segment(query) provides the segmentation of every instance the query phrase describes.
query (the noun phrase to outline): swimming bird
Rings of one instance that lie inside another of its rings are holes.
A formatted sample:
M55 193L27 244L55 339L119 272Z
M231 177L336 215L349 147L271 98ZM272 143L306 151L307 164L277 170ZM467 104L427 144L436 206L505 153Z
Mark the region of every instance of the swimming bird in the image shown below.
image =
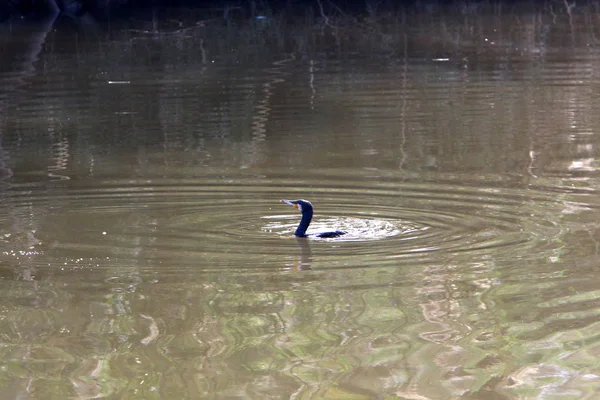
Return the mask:
M283 199L279 202L290 205L299 210L302 214L302 218L295 232L295 236L300 237L307 237L306 230L307 230L312 219L313 213L313 206L309 201L300 199L298 200L289 200ZM321 238L333 238L338 237L345 234L346 232L335 230L337 231L319 233L312 235Z

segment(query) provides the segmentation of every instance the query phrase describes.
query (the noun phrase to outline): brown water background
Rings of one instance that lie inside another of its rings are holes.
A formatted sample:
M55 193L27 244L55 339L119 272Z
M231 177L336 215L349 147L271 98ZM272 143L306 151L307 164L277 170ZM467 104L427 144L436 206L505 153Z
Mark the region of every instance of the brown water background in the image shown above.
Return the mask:
M273 14L226 20L197 16L193 11L85 30L6 24L0 40L0 395L4 399L130 398L381 399L594 399L600 394L600 178L596 156L600 139L600 12L593 7L563 8L559 2L539 8L487 8L425 9L360 17L301 16L293 22ZM307 198L316 208L310 231L345 229L349 235L331 240L293 238L299 212L279 203L280 198Z

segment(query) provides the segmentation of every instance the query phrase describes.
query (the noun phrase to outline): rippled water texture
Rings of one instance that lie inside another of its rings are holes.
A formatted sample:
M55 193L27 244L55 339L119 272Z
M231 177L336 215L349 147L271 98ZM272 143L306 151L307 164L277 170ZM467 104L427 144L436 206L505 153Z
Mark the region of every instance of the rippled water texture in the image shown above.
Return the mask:
M83 35L14 26L0 39L6 56L0 60L0 335L0 397L42 399L91 398L498 399L502 398L593 399L600 394L600 246L598 150L600 108L596 13L545 9L537 13L482 13L464 8L455 19L430 12L413 14L408 25L365 19L359 26L367 31L356 40L332 20L293 34L264 17L248 26L215 20L172 26L172 19ZM293 237L302 214L279 199L310 199L315 211L308 233L342 229L347 235L330 239Z

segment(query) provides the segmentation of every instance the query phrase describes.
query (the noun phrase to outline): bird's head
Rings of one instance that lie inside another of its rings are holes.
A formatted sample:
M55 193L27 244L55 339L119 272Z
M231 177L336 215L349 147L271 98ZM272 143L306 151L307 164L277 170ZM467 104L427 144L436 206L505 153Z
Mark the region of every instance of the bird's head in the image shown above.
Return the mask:
M296 208L301 212L304 214L304 213L311 212L312 214L313 209L312 205L309 201L300 199L298 200L290 200L282 199L281 202L287 204Z

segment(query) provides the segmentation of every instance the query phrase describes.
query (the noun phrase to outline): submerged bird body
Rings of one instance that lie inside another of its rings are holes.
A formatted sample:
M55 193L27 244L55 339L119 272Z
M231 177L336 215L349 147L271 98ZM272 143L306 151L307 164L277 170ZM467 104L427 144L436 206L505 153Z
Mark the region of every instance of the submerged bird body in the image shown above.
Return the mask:
M288 200L282 199L281 202L290 205L299 210L302 214L302 218L295 232L295 236L300 237L306 237L310 235L305 234L309 226L313 216L313 209L312 205L309 201L305 200ZM314 234L314 236L322 238L333 238L338 237L345 234L345 232L337 230L330 232L325 232Z

